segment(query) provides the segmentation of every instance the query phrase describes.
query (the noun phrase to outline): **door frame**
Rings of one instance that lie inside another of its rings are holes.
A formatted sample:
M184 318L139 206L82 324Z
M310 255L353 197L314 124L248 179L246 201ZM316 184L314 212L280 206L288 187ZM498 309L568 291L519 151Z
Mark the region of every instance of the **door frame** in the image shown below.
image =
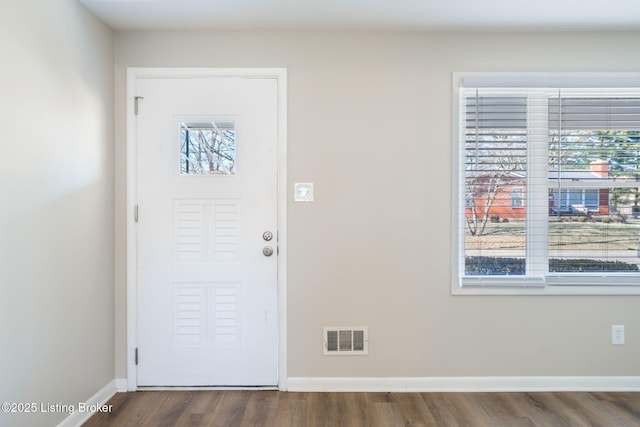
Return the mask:
M137 81L141 79L166 78L182 79L199 78L260 78L275 79L277 84L277 206L278 242L277 274L278 330L278 390L286 391L287 387L287 208L287 68L184 68L162 67L128 67L127 71L126 92L126 252L127 363L127 391L134 391L138 389L137 382L136 348L138 347L138 271L137 267L138 241L135 207L138 202L137 187L137 124L135 112ZM144 99L138 107L144 108Z

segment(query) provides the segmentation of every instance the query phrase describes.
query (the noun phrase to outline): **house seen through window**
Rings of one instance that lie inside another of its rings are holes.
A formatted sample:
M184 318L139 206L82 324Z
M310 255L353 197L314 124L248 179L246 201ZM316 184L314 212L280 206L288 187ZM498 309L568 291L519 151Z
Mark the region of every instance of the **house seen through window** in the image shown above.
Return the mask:
M509 87L463 87L459 91L459 184L458 273L462 284L493 278L496 284L512 284L507 278L546 282L553 278L561 285L563 278L588 277L609 277L614 284L617 278L626 284L640 277L640 89Z

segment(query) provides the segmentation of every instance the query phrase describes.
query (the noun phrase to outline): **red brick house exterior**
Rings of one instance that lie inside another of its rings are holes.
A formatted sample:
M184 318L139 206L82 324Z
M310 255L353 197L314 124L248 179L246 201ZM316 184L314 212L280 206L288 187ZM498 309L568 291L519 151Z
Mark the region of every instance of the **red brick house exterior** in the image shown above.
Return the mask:
M584 169L566 170L562 172L560 197L559 201L557 191L549 189L549 213L560 215L610 215L610 189L594 187L593 182L609 179L609 166L606 160L592 161L588 170ZM526 215L526 190L525 179L522 175L513 174L506 177L500 177L498 191L492 191L492 180L489 176L485 181L478 177L474 185L477 190L475 196L467 199L466 214L467 218L473 218L471 203L475 204L477 216L483 216L488 197L493 197L488 216L509 219L524 219ZM550 172L549 177L551 181L557 180L557 172ZM562 186L562 182L571 182L571 185ZM592 184L580 186L579 182Z

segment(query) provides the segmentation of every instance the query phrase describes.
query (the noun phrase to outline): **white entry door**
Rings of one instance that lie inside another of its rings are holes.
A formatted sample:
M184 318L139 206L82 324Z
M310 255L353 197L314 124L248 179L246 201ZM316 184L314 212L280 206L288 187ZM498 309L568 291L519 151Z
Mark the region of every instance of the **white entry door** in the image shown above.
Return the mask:
M277 244L277 80L266 78L202 78L185 79L139 78L136 82L137 108L137 134L138 296L138 386L268 386L278 384Z

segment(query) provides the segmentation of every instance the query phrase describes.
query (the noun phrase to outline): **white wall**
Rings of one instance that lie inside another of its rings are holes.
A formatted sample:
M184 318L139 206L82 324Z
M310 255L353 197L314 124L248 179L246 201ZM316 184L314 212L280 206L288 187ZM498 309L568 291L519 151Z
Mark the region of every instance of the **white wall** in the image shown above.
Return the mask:
M21 0L1 2L0 11L0 218L0 402L22 402L76 404L83 402L114 379L113 240L113 32L73 0ZM53 426L66 417L68 413L12 414L0 413L0 426Z
M640 67L640 33L482 33L249 32L124 32L116 34L116 267L117 309L116 377L126 377L124 202L125 198L125 68L129 66L272 66L288 67L289 188L295 181L315 181L316 203L289 204L288 367L290 377L560 376L640 376L640 297L479 297L451 295L451 73L455 71L637 71ZM369 325L369 357L322 357L321 334L323 326ZM610 325L626 324L627 344L618 348L610 345Z

